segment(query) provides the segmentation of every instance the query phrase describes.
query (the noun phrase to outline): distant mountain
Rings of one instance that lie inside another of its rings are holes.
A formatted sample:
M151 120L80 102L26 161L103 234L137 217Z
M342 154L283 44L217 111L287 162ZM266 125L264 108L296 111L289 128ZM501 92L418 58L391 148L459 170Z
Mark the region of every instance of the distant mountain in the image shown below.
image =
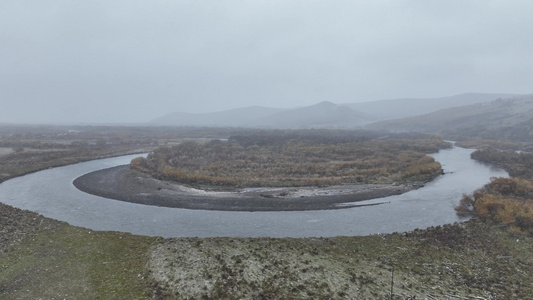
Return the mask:
M443 134L445 137L459 139L467 138L504 139L518 141L531 142L533 139L533 95L528 95L511 98L500 99L489 102L475 104L439 110L428 114L401 119L397 119L377 122L367 125L366 128L377 130L385 130L397 132L403 132L412 131Z
M374 120L362 113L356 111L348 107L339 105L327 101L310 106L288 109L270 108L257 106L212 113L197 114L183 113L172 113L154 120L150 123L157 125L190 126L218 126L241 127L264 128L282 128L293 129L316 128L354 128L368 123Z
M369 102L341 104L373 117L378 120L384 120L409 117L419 115L430 113L442 109L447 108L487 102L495 100L499 98L508 98L520 95L508 94L497 94L475 93L467 93L448 97L432 98L408 98L381 100Z
M486 103L499 99L506 99L519 96L508 94L491 94L469 93L449 97L435 98L412 98L385 100L371 102L338 104L326 101L314 105L287 109L274 108L255 106L211 113L203 113L197 114L174 112L149 122L154 125L213 127L238 127L261 128L295 129L318 128L342 128L347 129L361 127L373 122L428 114L438 110L469 105ZM378 123L372 126L376 128L382 127L394 130L398 129L387 125L392 123ZM442 111L430 117L437 120ZM412 128L401 128L405 131L413 129L419 125L413 125Z
M261 127L276 128L295 128L299 129L312 128L354 128L368 123L373 120L365 114L359 112L348 107L325 101L315 105L283 111L258 120L254 123Z

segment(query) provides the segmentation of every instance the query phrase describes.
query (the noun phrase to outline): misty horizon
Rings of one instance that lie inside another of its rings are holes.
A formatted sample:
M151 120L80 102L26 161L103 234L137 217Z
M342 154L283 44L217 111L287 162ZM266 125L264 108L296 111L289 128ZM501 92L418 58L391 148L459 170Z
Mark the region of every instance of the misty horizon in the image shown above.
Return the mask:
M198 113L217 112L252 106L283 108L306 107L325 101L341 104L405 98L438 98L472 92L522 94L532 93L530 83L533 73L530 12L533 2L472 1L448 1L444 3L405 1L364 2L350 1L327 2L289 1L238 1L229 3L185 1L169 2L118 1L111 3L102 1L76 2L57 0L34 3L6 2L0 4L0 55L2 63L0 70L0 123L56 124L61 123L144 123L172 112Z

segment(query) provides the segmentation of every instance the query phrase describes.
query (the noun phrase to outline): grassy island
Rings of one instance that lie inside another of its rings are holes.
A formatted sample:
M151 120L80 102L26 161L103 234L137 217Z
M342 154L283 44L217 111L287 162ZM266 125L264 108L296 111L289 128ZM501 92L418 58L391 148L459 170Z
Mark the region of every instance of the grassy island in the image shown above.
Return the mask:
M318 134L306 135L299 133L287 134L261 134L233 136L227 141L214 140L204 143L190 141L169 147L160 147L144 158L136 158L130 163L133 169L147 173L158 179L174 181L186 184L205 186L248 187L271 186L275 187L290 186L324 186L354 184L385 183L419 181L428 181L439 175L442 171L440 164L427 154L450 146L439 137L426 135L408 139L396 137L392 138L374 138L344 135L335 136Z

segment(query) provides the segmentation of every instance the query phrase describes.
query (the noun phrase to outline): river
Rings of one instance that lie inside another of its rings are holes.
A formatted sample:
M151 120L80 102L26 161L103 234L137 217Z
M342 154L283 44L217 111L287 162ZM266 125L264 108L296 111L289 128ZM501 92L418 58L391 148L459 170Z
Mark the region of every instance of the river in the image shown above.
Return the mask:
M464 194L468 194L488 183L491 177L505 177L509 175L503 170L479 163L469 158L472 150L455 147L451 149L442 150L432 156L443 165L444 174L422 188L400 195L360 202L357 204L385 203L380 205L344 209L316 211L256 212L237 212L192 210L141 205L103 198L81 192L73 186L72 181L79 176L97 170L129 163L134 155L92 161L46 170L12 179L0 184L0 202L19 208L37 212L47 217L67 222L72 225L98 230L120 231L143 235L170 237L210 237L221 236L244 237L315 237L367 235L381 233L399 232L462 221L455 213L454 209Z

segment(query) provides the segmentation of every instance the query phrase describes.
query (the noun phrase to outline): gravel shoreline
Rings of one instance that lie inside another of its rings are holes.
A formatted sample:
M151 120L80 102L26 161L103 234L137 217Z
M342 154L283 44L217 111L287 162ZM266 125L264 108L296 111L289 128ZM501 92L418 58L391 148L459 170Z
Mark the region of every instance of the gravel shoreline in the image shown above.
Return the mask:
M355 202L401 194L422 187L423 183L392 185L383 184L334 186L322 188L314 187L260 188L250 188L236 189L229 191L215 191L198 189L171 182L155 180L146 174L130 169L128 165L123 165L86 174L75 179L73 183L80 191L107 198L139 204L190 209L234 211L289 211L336 209L364 206Z

